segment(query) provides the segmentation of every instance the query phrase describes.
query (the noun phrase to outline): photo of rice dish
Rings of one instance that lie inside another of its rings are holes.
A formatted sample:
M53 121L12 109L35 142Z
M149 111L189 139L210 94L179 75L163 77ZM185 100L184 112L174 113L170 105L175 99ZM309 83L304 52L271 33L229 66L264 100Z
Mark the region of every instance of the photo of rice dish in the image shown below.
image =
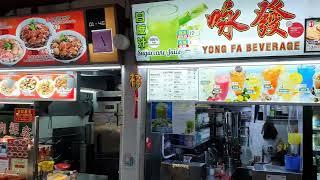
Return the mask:
M48 45L49 53L52 57L58 61L65 63L66 63L78 60L86 51L86 41L84 37L80 34L74 31L67 30L65 31L61 31L56 34L56 35L49 39Z
M24 56L26 51L25 52L25 48L22 43L23 42L19 42L19 41L16 37L9 35L2 35L4 36L0 36L0 63L7 65L13 65L20 61Z
M61 35L59 38L59 39L54 40L51 45L52 51L53 54L55 58L63 60L67 60L75 58L78 56L79 56L81 49L82 45L80 40L76 37L71 35Z
M55 91L54 82L51 80L42 80L37 83L36 90L39 96L43 98L49 98L53 95Z
M27 76L23 78L22 78L19 83L19 88L21 91L28 92L33 92L36 88L36 87L38 80L34 77L29 76L29 77Z
M1 80L0 87L0 93L6 96L11 96L18 95L17 92L17 86L15 81L11 79L6 79L2 81Z
M20 34L20 38L24 41L27 48L38 48L46 46L46 44L51 34L49 27L46 24L38 22L35 20L31 20L30 23L22 27Z

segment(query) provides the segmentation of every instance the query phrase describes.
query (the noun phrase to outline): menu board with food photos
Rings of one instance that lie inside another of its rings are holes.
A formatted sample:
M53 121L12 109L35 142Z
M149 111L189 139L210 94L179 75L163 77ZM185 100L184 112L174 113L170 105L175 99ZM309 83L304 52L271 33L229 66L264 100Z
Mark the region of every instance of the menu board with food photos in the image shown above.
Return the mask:
M319 77L320 77L318 65L307 64L305 65L281 65L259 66L242 66L230 67L202 68L199 69L199 101L224 102L270 102L311 103L315 103L319 102L320 94Z
M203 102L205 101L214 102L220 102L229 103L238 102L289 103L320 103L320 64L302 64L300 65L259 65L214 67L200 68L178 69L167 70L155 69L149 70L148 93L148 101L162 101L191 100ZM177 72L187 72L186 74L178 73L178 79L174 74ZM193 78L192 72L198 72ZM166 77L164 73L168 75ZM181 95L183 91L184 95Z
M80 10L76 11L70 11L58 13L42 14L32 16L5 18L0 18L0 65L4 67L21 66L42 66L82 64L88 64L86 39L85 34L84 12Z
M15 100L36 101L75 101L77 93L77 74L73 72L48 72L46 73L20 73L4 74L0 74L0 100Z

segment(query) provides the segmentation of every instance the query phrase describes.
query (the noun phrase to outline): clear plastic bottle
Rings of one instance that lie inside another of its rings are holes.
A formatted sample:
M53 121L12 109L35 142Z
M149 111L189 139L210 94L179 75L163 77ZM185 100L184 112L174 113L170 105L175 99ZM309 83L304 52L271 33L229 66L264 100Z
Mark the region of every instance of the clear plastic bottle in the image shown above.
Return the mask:
M70 180L77 180L77 172L75 171L70 171Z

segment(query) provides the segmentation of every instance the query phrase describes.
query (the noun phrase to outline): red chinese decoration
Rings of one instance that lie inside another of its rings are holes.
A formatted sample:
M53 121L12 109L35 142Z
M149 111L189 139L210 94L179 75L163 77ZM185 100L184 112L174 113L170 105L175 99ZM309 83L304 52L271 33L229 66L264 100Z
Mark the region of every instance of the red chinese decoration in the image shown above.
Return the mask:
M208 27L212 29L215 27L219 28L218 29L218 34L219 36L224 35L228 40L232 40L233 36L233 29L237 29L236 30L241 32L249 30L250 27L247 25L242 23L236 22L237 18L240 16L241 12L240 10L233 11L232 9L234 6L234 4L232 0L226 0L223 5L222 9L217 9L213 11L210 15L206 15L207 23Z
M280 28L280 22L283 20L290 20L295 18L297 16L294 14L290 13L283 10L284 4L282 0L272 0L272 2L271 3L266 0L264 0L257 5L261 9L256 9L255 12L257 16L255 20L251 23L251 27L259 26L257 28L257 29L259 37L262 38L266 36L272 36L276 33L282 37L286 39L288 35L286 31Z
M134 93L135 93L134 97L135 105L134 114L134 118L137 118L138 116L138 100L139 96L138 89L141 87L142 83L142 76L140 74L136 73L131 73L130 76L130 86L135 89Z
M30 138L32 129L30 127L26 125L26 127L25 125L22 129L22 131L20 135L25 138Z

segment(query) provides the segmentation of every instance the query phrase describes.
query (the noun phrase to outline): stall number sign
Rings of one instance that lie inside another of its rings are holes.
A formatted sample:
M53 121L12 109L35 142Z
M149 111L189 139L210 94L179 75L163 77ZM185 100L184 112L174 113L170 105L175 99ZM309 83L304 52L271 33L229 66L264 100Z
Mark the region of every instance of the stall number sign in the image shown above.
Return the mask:
M18 123L25 122L33 122L33 121L35 117L35 111L34 109L20 108L16 108L14 114L14 122Z

